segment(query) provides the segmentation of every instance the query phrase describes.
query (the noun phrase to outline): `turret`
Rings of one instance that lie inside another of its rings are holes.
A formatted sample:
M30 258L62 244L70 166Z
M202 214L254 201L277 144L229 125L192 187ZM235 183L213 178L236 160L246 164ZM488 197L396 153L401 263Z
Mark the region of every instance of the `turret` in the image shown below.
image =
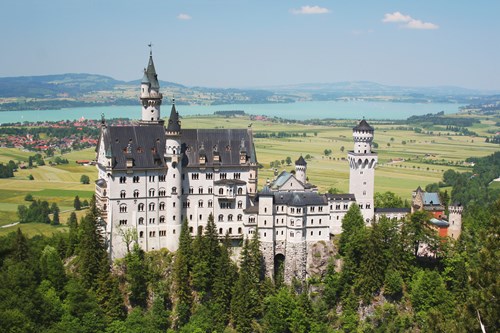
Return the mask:
M161 119L160 108L162 101L162 95L160 92L160 87L155 68L151 50L148 65L144 70L144 74L141 83L141 91L140 98L142 106L142 115L140 124L164 124L163 120Z
M295 171L296 171L295 175L296 179L303 183L304 184L306 184L307 179L306 174L307 167L307 163L301 155L297 161L295 161Z
M175 106L175 101L173 101L170 117L168 121L168 125L166 129L166 138L165 161L168 169L167 174L166 181L170 188L167 191L167 206L170 212L167 222L167 246L170 251L177 250L179 243L179 238L182 220L182 177L181 131L179 116Z
M360 208L364 218L365 222L370 223L374 217L374 172L378 159L377 154L371 150L372 143L374 135L374 129L363 118L358 125L353 128L354 150L348 153L348 157L350 168L350 176L349 189L350 193L354 194L356 201Z
M448 208L449 212L449 216L448 220L449 224L448 231L448 236L455 239L458 239L461 233L462 225L462 218L463 208L461 204L455 203L454 204L449 206Z

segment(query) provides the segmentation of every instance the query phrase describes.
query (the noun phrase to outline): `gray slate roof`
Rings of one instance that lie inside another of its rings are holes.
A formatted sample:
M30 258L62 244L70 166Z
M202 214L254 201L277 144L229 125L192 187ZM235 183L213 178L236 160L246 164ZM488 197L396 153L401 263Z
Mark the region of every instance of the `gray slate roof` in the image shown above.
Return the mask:
M411 209L409 208L375 208L375 213L410 213Z
M144 83L150 83L152 89L159 90L160 87L159 84L154 64L152 56L152 54L150 54L148 65L144 72L144 75L142 81Z
M374 131L374 128L369 125L364 118L363 120L361 120L359 124L352 129L358 131L362 130L373 131Z
M295 165L304 166L308 165L307 164L307 163L303 157L301 155L297 161L295 161Z
M340 201L344 200L355 201L355 195L353 194L348 193L344 194L332 194L326 193L328 194L325 194L329 201L330 200Z
M222 166L240 166L240 151L243 143L243 150L247 156L247 160L252 163L257 163L251 130L245 129L187 129L182 132L180 140L182 145L183 167L199 167L199 154L205 154L206 160L205 167ZM164 158L166 141L165 128L157 124L137 126L110 126L104 129L101 135L106 153L113 161L113 169L126 169L127 158L133 160L133 168L152 168L165 167ZM214 163L213 156L218 154L220 158L220 163Z
M165 167L163 156L164 155L166 139L163 125L153 125L135 126L109 126L103 131L102 136L106 153L112 157L113 169L126 169L127 159L132 159L133 163L133 169L152 168L156 168Z
M274 198L274 204L280 205L301 206L323 205L327 205L327 200L325 196L314 192L295 192L281 191L273 192Z
M183 166L192 167L198 167L203 166L208 167L221 166L240 166L240 153L242 141L246 153L248 162L253 163L257 163L251 130L247 129L184 129L181 136L183 159ZM200 154L204 154L207 162L203 165L199 165L199 160ZM214 155L218 155L220 159L220 163L214 162Z
M168 122L167 128L167 132L177 132L177 133L181 131L181 124L179 119L179 115L177 111L176 110L174 102L172 105L171 112Z

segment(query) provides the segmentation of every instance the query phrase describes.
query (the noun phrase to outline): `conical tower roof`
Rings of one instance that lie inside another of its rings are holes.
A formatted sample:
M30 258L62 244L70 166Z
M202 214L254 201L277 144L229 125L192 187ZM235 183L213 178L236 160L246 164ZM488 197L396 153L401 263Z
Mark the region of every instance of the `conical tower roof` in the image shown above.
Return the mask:
M175 100L172 104L172 106L171 113L168 121L167 130L166 128L167 133L180 133L181 129L180 121L178 112L176 111L175 102Z
M153 60L152 53L150 53L149 62L144 74L143 81L145 83L149 83L151 84L151 88L154 89L159 90L160 87L159 84L154 64Z
M295 165L304 166L308 165L307 164L307 163L303 157L301 155L297 161L295 161Z
M352 129L356 131L365 130L370 131L374 131L374 128L369 125L365 119L362 119L359 124Z

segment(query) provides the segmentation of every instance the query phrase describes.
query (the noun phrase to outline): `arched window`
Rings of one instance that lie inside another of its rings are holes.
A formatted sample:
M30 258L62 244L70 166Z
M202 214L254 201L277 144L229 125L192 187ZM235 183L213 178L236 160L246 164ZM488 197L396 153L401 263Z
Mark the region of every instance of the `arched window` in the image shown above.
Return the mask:
M243 190L240 186L240 189L239 187L237 191L238 195L242 195L243 194Z
M154 211L155 209L155 204L154 203L150 203L149 206L149 211Z
M141 202L138 206L138 211L144 211L144 204L142 203Z
M214 201L210 200L208 202L208 207L211 208L213 207L213 202Z
M237 221L242 221L242 214L238 214L237 219Z
M221 228L219 228L219 234L222 234L223 233L223 229Z
M221 222L222 222L224 218L222 214L221 213L218 217L218 221Z
M242 229L240 226L238 229L238 234L241 234L242 233Z
M228 221L232 221L233 220L233 216L234 215L230 214L228 216Z
M224 193L223 189L224 188L219 188L219 195L223 195L223 191Z
M150 189L149 192L149 196L152 197L155 195L155 190L154 189Z
M160 216L159 222L161 223L165 223L165 216Z
M203 200L199 200L198 202L198 206L199 208L203 208Z
M125 198L126 196L126 191L124 190L123 189L120 193L120 198Z
M144 219L145 218L141 217L138 219L138 224L141 225L145 224L144 223Z
M229 228L228 233L231 234L232 234L232 228Z
M177 188L176 187L172 187L172 191L171 189L172 193L173 194L177 194Z
M138 190L134 190L134 195L133 193L134 198L138 198L139 196L139 191Z
M242 201L238 201L237 205L240 210L242 207Z
M163 211L164 209L165 211L165 203L164 202L160 202L159 205L159 210Z
M127 208L126 204L123 204L119 206L119 209L120 213L125 213L127 212Z
M142 231L139 232L139 237L142 238L143 238L144 232Z

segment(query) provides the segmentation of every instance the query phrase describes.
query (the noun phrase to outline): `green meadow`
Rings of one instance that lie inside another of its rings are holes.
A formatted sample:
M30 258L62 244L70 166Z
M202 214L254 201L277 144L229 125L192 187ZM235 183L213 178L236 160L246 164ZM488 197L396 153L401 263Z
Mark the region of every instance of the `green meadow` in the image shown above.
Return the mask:
M209 116L195 116L182 118L182 127L187 128L246 128L250 125L254 134L285 132L299 134L299 136L283 138L254 138L258 162L263 165L259 172L259 189L274 178L275 171L270 167L270 163L276 161L286 161L288 156L293 160L291 165L281 165L276 168L278 173L284 170L289 171L294 169L293 162L300 156L310 155L307 168L307 173L310 183L317 185L320 192L324 192L333 187L343 192L347 192L349 187L349 168L347 160L347 152L353 148L352 128L357 122L346 120L335 121L329 125L307 125L291 123L276 123L269 121L255 121L245 117L228 118ZM391 191L405 199L410 199L412 190L419 186L441 181L443 172L451 168L458 171L470 171L472 167L462 165L465 159L472 156L480 157L492 154L499 149L498 145L485 143L484 138L454 135L443 128L433 128L433 135L400 129L401 125L373 121L369 123L375 127L375 139L379 161L376 171L375 182L375 192ZM95 166L81 166L76 164L75 160L91 160L95 158L95 150L91 148L84 150L61 155L70 162L65 165L51 166L47 163L55 158L46 159L47 165L30 169L19 169L14 178L0 179L0 227L17 221L17 207L22 204L29 205L24 199L27 194L32 194L34 198L57 203L61 210L61 222L65 223L73 207L73 198L77 195L83 200L92 196L97 173ZM10 160L25 161L34 153L12 148L0 148L0 163L5 163ZM54 231L66 231L65 226L56 227L36 224L25 224L20 227L30 235L50 233ZM473 130L482 136L494 127L497 119L481 118L481 124L475 124ZM80 184L80 177L85 174L90 177L91 183L87 185ZM16 229L18 226L0 229L0 235ZM453 166L424 163L430 160L440 163L452 163ZM325 149L331 150L331 154L325 156ZM499 186L500 182L494 182L491 186ZM33 176L34 180L28 180L29 175Z

